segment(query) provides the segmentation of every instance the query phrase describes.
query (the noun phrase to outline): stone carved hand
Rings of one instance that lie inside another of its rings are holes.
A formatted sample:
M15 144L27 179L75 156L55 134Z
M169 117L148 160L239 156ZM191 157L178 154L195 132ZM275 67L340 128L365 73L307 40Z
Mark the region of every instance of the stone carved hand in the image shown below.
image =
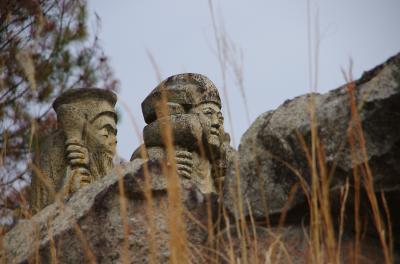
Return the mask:
M71 169L70 174L71 172L69 186L70 192L74 192L80 188L91 183L91 177L89 169L89 156L88 149L82 145L75 139L70 139L65 142L66 146L66 156Z
M189 178L190 180L193 169L193 166L192 153L188 151L182 150L176 150L175 153L176 164L178 175L181 177Z

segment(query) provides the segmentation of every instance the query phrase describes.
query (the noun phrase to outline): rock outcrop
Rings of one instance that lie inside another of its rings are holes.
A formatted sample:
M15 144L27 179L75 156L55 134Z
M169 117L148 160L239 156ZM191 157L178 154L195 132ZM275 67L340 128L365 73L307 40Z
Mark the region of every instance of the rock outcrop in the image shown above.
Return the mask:
M305 201L304 192L299 190L289 205L287 204L292 187L300 182L300 177L309 186L311 182L311 170L307 155L311 155L312 129L312 123L316 126L318 142L323 153L327 173L331 182L330 188L334 189L344 185L348 178L352 184L353 169L361 164L368 163L372 171L375 191L400 191L400 168L399 164L400 156L400 53L374 69L365 73L360 80L324 94L307 94L285 102L275 110L262 114L243 135L239 148L240 186L243 191L243 201L249 200L255 218L262 218L269 214L279 213L284 208L290 208ZM226 190L236 188L229 185L236 185L236 179L232 170L229 182L226 186ZM315 104L315 121L311 121L310 116L311 104ZM354 98L357 113L352 113L351 102ZM358 123L361 123L363 139L359 138ZM367 156L363 153L362 140L365 141L365 149ZM350 144L353 136L354 146Z
M390 213L394 239L399 242L399 220L398 206L400 199L400 53L381 65L367 72L358 80L324 94L307 94L285 102L275 110L267 112L258 117L242 137L238 153L238 169L232 168L226 176L224 194L225 198L224 203L230 212L237 217L252 217L259 221L279 219L282 213L287 214L287 222L294 223L308 222L310 211L306 193L311 194L312 175L316 175L316 184L322 187L324 178L329 191L330 203L335 225L341 209L344 189L348 187L348 193L345 220L350 232L354 231L354 208L358 187L360 200L358 213L362 219L367 234L378 237L374 221L374 209L370 206L375 195L381 217L385 220ZM242 204L244 209L240 213L237 204ZM315 163L313 163L313 151L315 151ZM386 196L385 202L381 196Z
M107 176L79 190L64 204L57 202L45 208L29 220L20 220L18 224L4 236L0 253L0 260L4 263L23 263L39 261L41 263L86 263L90 262L105 263L122 263L125 257L129 263L148 263L151 257L155 257L156 263L167 263L170 257L169 242L170 235L168 222L170 210L163 178L159 167L149 164L149 169L153 176L159 173L160 178L153 178L150 185L153 205L153 217L149 220L148 207L144 195L146 191L145 176L143 171L144 161L140 159L136 160L121 167L117 167ZM188 241L194 246L207 246L207 231L199 227L199 223L207 226L209 208L214 211L216 206L206 206L207 202L214 200L201 194L199 190L185 186L182 190L183 205L196 221L193 221L186 217L184 222L185 232L189 234ZM124 185L125 195L121 196L120 182ZM151 249L150 241L154 242L154 253L150 255ZM153 226L154 236L151 240L151 226Z

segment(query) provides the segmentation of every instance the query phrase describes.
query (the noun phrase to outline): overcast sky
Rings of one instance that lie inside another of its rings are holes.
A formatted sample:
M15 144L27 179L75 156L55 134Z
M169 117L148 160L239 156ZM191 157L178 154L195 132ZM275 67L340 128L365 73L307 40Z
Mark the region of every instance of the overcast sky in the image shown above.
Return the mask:
M348 70L350 57L353 61L353 78L359 78L363 72L370 69L400 51L400 0L331 0L311 1L308 10L306 0L213 0L218 33L224 33L234 48L230 50L230 57L241 70L251 123L263 112L274 109L286 100L311 91L309 69L310 64L308 31L311 31L311 47L313 68L315 55L318 51L318 81L317 90L322 93L335 88L345 83L340 69ZM223 110L226 122L225 127L233 136L235 147L239 144L241 136L249 125L242 95L231 67L227 67L227 87L233 126L229 122L227 105L223 92L223 79L217 53L217 48L208 0L90 0L90 12L96 12L102 20L100 39L117 77L121 83L118 108L121 113L118 136L119 154L127 160L140 142L124 103L128 107L141 133L144 124L140 104L147 95L159 82L157 73L150 57L153 57L163 79L171 75L186 72L202 73L209 77L219 89L223 102ZM307 22L307 9L311 15L311 27ZM317 47L315 39L319 39L319 50Z

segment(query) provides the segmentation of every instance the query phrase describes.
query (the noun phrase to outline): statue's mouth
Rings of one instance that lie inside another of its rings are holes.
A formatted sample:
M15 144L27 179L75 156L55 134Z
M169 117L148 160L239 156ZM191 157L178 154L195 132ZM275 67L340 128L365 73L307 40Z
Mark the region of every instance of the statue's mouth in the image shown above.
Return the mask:
M109 149L103 149L103 154L108 158L113 159L115 155L115 152Z
M219 130L215 128L211 128L210 133L212 135L219 136Z

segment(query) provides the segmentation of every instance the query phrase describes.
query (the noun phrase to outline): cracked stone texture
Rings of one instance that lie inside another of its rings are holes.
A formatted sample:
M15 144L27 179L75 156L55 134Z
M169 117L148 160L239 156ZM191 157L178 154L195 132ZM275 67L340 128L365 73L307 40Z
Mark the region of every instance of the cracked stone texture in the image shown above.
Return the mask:
M360 151L355 151L356 155L352 162L349 142L350 100L348 85L343 86L324 94L308 94L286 101L274 111L267 112L258 117L242 137L239 149L239 156L241 200L245 208L244 216L251 214L246 205L250 204L253 216L257 218L264 218L268 215L281 212L286 204L288 209L305 202L304 192L299 188L289 205L287 205L292 187L299 182L299 176L303 177L307 189L311 181L310 172L304 149L299 138L303 138L308 150L311 150L310 101L314 99L318 134L325 155L326 163L329 173L334 167L334 171L330 178L332 190L340 189L348 178L353 183L352 168L363 162L363 156ZM359 80L355 81L354 93L364 134L368 156L367 160L372 170L375 190L391 193L400 191L400 54L397 54L384 63L365 73ZM233 202L235 195L231 190L237 190L236 171L232 168L226 177L226 183L224 187L225 197L224 203L231 212L237 215L238 211ZM358 140L356 147L360 149Z
M88 263L88 258L85 254L85 246L83 241L86 241L95 258L97 263L122 263L122 250L125 240L118 183L118 178L122 177L126 195L126 221L129 228L128 239L129 263L149 263L149 222L146 209L146 201L143 196L144 184L143 166L144 161L140 159L115 168L109 175L79 190L66 202L64 206L56 202L45 208L29 220L20 220L18 224L4 236L2 243L4 248L0 252L0 262L9 263L23 263L35 261L35 253L43 264L53 262L51 248L55 249L55 255L59 263ZM155 164L149 164L149 170L152 177L150 184L153 196L155 234L157 263L167 263L170 255L168 247L169 234L167 226L168 202L165 181L160 173L160 168ZM193 185L184 185L182 189L182 198L187 209L198 222L206 226L208 218L206 202L208 198L200 193ZM189 234L188 239L194 246L205 245L207 237L207 232L189 219L185 218L186 229ZM86 240L80 239L80 231ZM217 202L215 197L211 197L211 201ZM53 242L56 247L51 247Z

